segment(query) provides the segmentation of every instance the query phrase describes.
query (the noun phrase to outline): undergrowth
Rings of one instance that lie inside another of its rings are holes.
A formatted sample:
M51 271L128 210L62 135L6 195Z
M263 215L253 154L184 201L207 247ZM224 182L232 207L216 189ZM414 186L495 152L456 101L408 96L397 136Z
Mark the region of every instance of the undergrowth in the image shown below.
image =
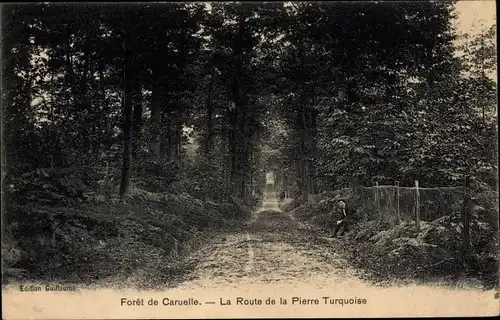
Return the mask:
M5 281L34 280L69 282L88 282L137 273L138 269L153 271L147 264L155 264L155 268L167 268L163 270L156 270L150 277L160 277L155 281L168 282L172 270L168 270L192 239L204 231L239 224L248 218L251 209L234 197L225 202L219 202L209 199L202 200L194 198L185 192L178 194L145 191L135 185L126 199L119 199L116 193L117 185L114 180L80 169L71 171L41 170L7 181L3 220L4 229L2 241L2 268Z
M356 210L355 203L349 203L349 198L347 202L351 205L351 213L349 226L345 234L341 236L343 255L354 266L363 271L363 275L370 280L378 283L393 280L412 281L423 282L441 280L448 282L459 282L465 279L477 279L486 288L492 288L498 285L498 240L494 226L487 220L488 213L484 211L478 211L473 214L470 229L470 250L464 254L462 250L462 234L463 226L460 215L445 215L433 221L421 221L419 232L416 228L415 221L403 221L398 224L389 224L382 221L363 221L363 212ZM307 204L293 208L293 204L287 206L296 219L310 223L330 232L335 221L340 218L338 210L333 203L339 199L328 199L317 204Z

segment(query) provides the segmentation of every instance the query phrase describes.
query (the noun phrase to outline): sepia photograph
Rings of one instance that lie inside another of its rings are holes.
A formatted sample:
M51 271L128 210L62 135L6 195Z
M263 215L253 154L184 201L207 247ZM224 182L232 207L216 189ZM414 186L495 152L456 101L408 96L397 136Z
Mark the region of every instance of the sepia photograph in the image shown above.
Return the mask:
M64 2L1 3L1 39L2 319L254 318L327 317L498 316L500 312L496 1L410 1L264 2Z

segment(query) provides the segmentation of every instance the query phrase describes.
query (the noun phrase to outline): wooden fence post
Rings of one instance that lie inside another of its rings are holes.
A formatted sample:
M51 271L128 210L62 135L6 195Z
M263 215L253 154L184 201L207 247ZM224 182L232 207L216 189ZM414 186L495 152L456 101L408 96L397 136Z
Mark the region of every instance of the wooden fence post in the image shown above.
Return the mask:
M379 223L381 220L380 205L379 201L378 186L379 185L377 181L375 184L374 190L375 194L375 202L376 210L378 218Z
M395 182L396 200L396 217L398 225L400 222L401 224L400 207L400 196L399 181L397 181Z
M368 222L369 218L368 216L368 212L366 204L366 190L361 187L359 189L360 202L362 203L363 212L363 216L364 222Z
M464 228L463 229L463 238L462 253L467 254L469 250L470 242L469 238L470 232L470 222L471 206L470 185L470 177L466 175L465 180L465 191L464 196L462 213L463 223Z
M416 194L415 201L415 212L416 226L416 230L419 231L420 231L420 201L419 184L418 180L415 180L415 196Z

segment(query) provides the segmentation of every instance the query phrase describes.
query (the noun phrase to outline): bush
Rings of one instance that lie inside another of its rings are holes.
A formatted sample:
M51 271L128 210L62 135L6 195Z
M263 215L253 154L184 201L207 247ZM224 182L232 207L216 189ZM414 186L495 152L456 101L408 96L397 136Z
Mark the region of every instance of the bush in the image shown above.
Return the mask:
M360 223L355 229L348 233L348 244L345 248L352 263L376 275L388 278L395 276L406 278L425 279L431 277L448 277L453 275L474 276L483 279L488 287L493 285L497 279L496 262L497 249L492 247L488 248L487 243L492 243L491 238L485 239L490 233L486 224L471 224L471 254L467 256L461 255L462 227L449 216L445 216L432 222L421 221L420 231L416 231L414 222L403 222L391 228L381 225L375 221Z
M247 218L252 210L237 199L232 199L228 202L204 201L184 192L176 194L151 192L134 185L125 202L119 201L111 179L84 179L77 174L71 173L63 178L58 172L38 171L10 181L14 186L10 188L4 221L7 225L2 253L2 264L10 270L18 269L27 271L28 275L35 279L42 278L46 280L51 278L66 279L70 277L77 277L76 281L91 280L93 276L108 276L136 265L149 253L166 257L176 256L184 243L194 237L199 231L223 226L229 223L239 223ZM97 189L102 198L98 201L86 195L92 195L92 188ZM116 268L109 268L110 264L116 265Z

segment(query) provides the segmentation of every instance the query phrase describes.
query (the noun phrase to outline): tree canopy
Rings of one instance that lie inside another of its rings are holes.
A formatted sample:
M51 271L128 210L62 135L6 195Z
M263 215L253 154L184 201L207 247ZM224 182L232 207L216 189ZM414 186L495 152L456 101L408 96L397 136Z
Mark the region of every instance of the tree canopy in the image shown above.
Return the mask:
M4 139L2 160L7 173L15 175L42 167L94 166L120 168L122 196L129 191L132 177L154 176L160 178L160 187L184 190L202 197L223 198L231 195L248 200L260 192L266 170L276 171L281 188L293 191L298 198L351 183L368 184L419 179L425 185L454 185L469 175L484 184L495 186L497 173L496 124L496 82L489 76L496 71L495 31L493 26L483 34L464 38L459 48L455 43L458 36L451 22L454 14L452 2L360 2L312 3L308 2L87 4L5 4L2 13L3 46L2 97Z

